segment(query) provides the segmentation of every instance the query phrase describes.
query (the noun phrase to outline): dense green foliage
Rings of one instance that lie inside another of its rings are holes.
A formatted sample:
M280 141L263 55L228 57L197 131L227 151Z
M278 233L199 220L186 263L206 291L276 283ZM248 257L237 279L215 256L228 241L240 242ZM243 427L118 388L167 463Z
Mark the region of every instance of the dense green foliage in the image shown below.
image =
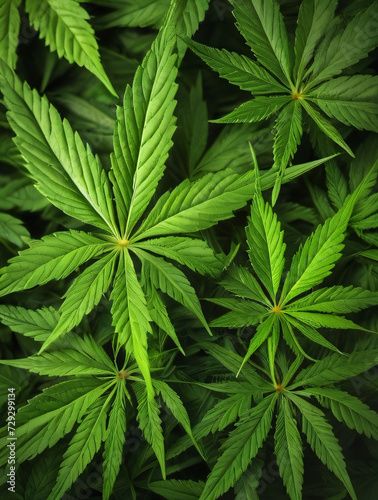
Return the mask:
M0 7L0 254L1 408L4 427L0 428L0 498L57 500L67 498L207 500L226 499L376 499L378 429L377 401L378 320L373 307L378 305L377 175L378 79L373 70L378 39L378 3L372 0L229 0L4 0ZM16 494L9 490L9 438L7 397L9 387L16 390Z

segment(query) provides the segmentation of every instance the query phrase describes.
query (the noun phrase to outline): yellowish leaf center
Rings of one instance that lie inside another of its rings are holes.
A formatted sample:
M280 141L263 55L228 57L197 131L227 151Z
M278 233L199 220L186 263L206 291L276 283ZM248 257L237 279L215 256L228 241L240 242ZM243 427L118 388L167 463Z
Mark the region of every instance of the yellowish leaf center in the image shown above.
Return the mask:
M121 379L127 379L130 375L130 373L128 371L124 370L118 373L118 378Z
M119 246L123 247L128 245L129 244L129 240L128 240L125 238L122 239L118 241Z
M304 97L302 96L304 95L299 92L296 91L292 93L292 96L293 100L303 99Z
M276 384L275 387L276 391L282 392L286 391L285 390L282 384Z
M282 310L280 306L275 304L273 308L272 312L276 313L280 313Z

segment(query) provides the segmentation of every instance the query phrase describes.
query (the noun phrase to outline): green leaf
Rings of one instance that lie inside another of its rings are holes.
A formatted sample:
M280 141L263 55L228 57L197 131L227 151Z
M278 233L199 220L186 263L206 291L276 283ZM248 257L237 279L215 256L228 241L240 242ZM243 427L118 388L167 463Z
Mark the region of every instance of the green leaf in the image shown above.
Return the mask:
M302 123L302 110L298 100L294 100L282 109L275 123L276 132L273 149L274 155L274 167L279 171L279 186L280 186L283 173L286 167L296 153L303 132ZM278 193L274 198L274 204L277 198Z
M5 295L9 293L32 288L35 286L44 284L52 280L58 280L66 277L82 264L94 257L101 255L104 251L106 245L105 241L83 232L71 230L66 232L61 232L46 236L39 240L32 241L29 248L20 252L19 255L9 260L10 265L1 270L0 287L0 295Z
M244 385L248 388L248 392L239 392L219 401L209 410L207 412L202 419L193 429L193 433L196 439L199 439L206 436L211 433L214 434L218 431L222 431L235 422L249 410L251 405L251 385L247 383ZM243 383L237 383L237 389L241 391L243 388Z
M158 481L150 482L148 485L149 490L163 497L168 500L176 500L180 497L180 500L196 500L200 497L204 487L204 483L201 481L197 482L190 480L181 480L172 479L164 481Z
M80 323L84 315L88 314L99 302L102 296L108 289L113 278L116 255L112 251L87 268L76 279L64 295L65 299L60 309L61 316L59 321L49 337L44 343L40 349L40 353L59 337L71 330Z
M154 394L152 383L148 353L148 349L147 334L152 331L150 323L151 319L147 306L146 299L136 274L133 262L128 251L124 249L123 257L120 261L120 265L124 266L124 270L125 274L127 291L127 302L126 302L128 313L129 326L131 334L133 348L132 352L145 381L148 399L148 403L153 400Z
M333 354L322 359L302 370L296 377L291 385L286 389L290 390L307 385L319 386L332 384L336 382L348 379L368 370L378 362L378 349L372 349L368 351L358 351L353 353L346 357L338 354Z
M221 346L207 342L201 342L201 348L214 357L224 366L233 373L236 374L238 371L242 362L243 358L237 354ZM247 364L245 364L239 378L239 380L244 378L250 382L252 392L254 388L259 392L266 392L272 390L272 384L268 382L260 376L258 374L252 367Z
M271 305L268 298L267 298L258 282L254 277L246 268L239 266L233 266L228 269L227 275L219 282L225 289L239 297L250 299L261 303L269 307Z
M236 85L243 90L249 91L253 94L280 93L287 93L288 89L271 76L271 74L263 68L243 55L239 55L234 52L230 52L224 49L220 50L187 39L186 42L193 51L214 70L218 72L221 77L227 79L231 84Z
M80 66L84 66L98 78L114 96L118 97L108 78L100 61L100 55L98 49L98 45L92 27L87 21L90 16L80 4L74 0L65 0L64 5L58 0L26 0L25 8L29 16L30 21L34 28L40 33L40 37L45 39L45 43L49 46L51 51L57 51L59 58L65 57L70 63L74 62Z
M269 204L265 203L260 193L255 195L251 211L251 216L248 222L246 229L247 242L249 246L249 256L253 267L257 275L267 290L274 304L280 283L285 261L284 257L284 253L286 245L283 242L283 232L275 214Z
M103 489L102 491L104 500L109 500L111 494L123 459L123 449L126 437L125 387L123 379L117 386L116 396L111 409L106 431L104 438L105 442L103 456Z
M370 6L353 17L344 30L336 30L334 26L330 29L320 45L314 58L310 83L311 87L323 81L340 74L342 70L356 63L367 56L369 52L376 47L378 40L378 35L374 29L376 21L375 16L377 8L377 3L373 2Z
M218 318L211 321L210 326L213 327L225 327L234 328L254 325L261 322L269 313L265 306L244 300L229 298L217 298L215 299L206 299L209 301L232 310L231 311Z
M316 104L331 118L335 118L346 125L350 125L360 130L370 130L378 132L378 77L370 75L355 75L336 78L324 83L315 89L311 94L315 99Z
M264 399L244 416L237 425L236 429L232 431L227 439L223 444L221 448L222 454L218 460L208 478L200 500L214 500L227 491L239 478L249 465L251 460L255 457L267 436L271 427L271 423L273 415L273 411L276 401L276 395Z
M69 339L69 346L61 348L55 351L47 352L24 359L8 360L0 360L1 364L22 368L41 375L54 376L91 375L97 376L101 375L105 376L114 375L116 370L103 349L95 341L91 336L85 334L84 339L76 336Z
M312 449L317 455L324 465L340 479L346 488L353 500L357 500L356 496L345 466L344 458L337 440L332 431L332 428L324 418L324 413L320 410L303 399L291 393L287 393L290 398L299 409L302 415L302 420L303 430Z
M280 108L292 101L291 96L256 96L254 99L247 101L226 115L216 120L211 120L212 123L249 123L258 122L268 118L278 111Z
M192 183L188 180L184 181L171 192L167 192L159 198L152 210L133 237L132 242L151 237L182 233L190 233L211 227L219 221L233 217L233 211L243 207L252 196L254 188L252 172L240 176L227 169L213 174L209 173L197 181Z
M181 424L185 431L190 437L197 450L201 453L201 452L193 436L190 422L188 414L180 398L176 392L167 384L163 381L154 379L153 384L155 388L157 393L160 394L163 400L177 421Z
M142 261L144 266L148 266L147 274L149 274L152 284L188 309L194 313L211 336L210 330L202 311L197 295L184 274L178 269L170 263L158 257L153 256L143 250L131 247L136 254Z
M135 74L132 89L127 85L124 97L123 107L118 109L114 140L114 155L112 155L112 167L114 174L115 195L124 202L124 211L128 211L126 227L122 229L128 239L134 226L145 210L150 201L163 174L167 157L172 144L171 138L175 130L175 120L173 113L176 103L174 99L177 87L175 79L178 70L175 66L176 55L172 54L175 40L172 32L163 30L158 36L153 45Z
M297 319L301 322L307 323L307 324L316 328L320 328L322 327L336 329L350 329L367 330L351 321L341 316L337 316L332 314L327 314L311 312L293 311L287 309L287 315L293 317Z
M276 423L275 442L275 452L277 459L279 470L288 494L292 500L302 500L302 490L304 466L303 463L303 443L290 407L290 404L286 397L281 397L279 410Z
M174 342L180 351L185 355L184 351L177 336L175 329L168 315L166 307L158 292L152 284L151 284L148 290L147 297L147 306L151 317L154 322L160 328L168 334Z
M304 335L313 342L317 343L322 346L326 348L342 354L339 350L313 327L314 326L319 327L320 325L314 322L311 324L308 320L308 316L304 317L300 316L297 318L296 314L293 318L288 312L286 315L286 319ZM297 321L301 319L303 321ZM306 325L306 320L308 322Z
M351 208L349 205L349 211L341 210L333 217L326 220L324 224L319 226L316 230L306 241L302 248L294 255L290 269L284 284L281 299L282 306L300 294L321 283L325 277L331 274L331 270L337 261L341 256L341 251L343 248L344 233L346 229L350 215Z
M300 103L311 118L320 129L323 132L337 144L345 150L349 154L353 157L355 156L349 147L345 142L338 130L304 99L300 99Z
M275 323L278 319L275 314L270 314L266 320L259 324L253 337L250 342L247 353L243 359L243 361L239 369L238 375L241 370L246 362L252 355L263 343L268 337L272 331Z
M66 119L62 120L58 111L50 104L46 97L40 97L36 91L30 89L26 82L22 84L18 77L0 59L0 88L4 95L5 103L9 110L7 115L9 123L16 134L15 142L21 152L29 162L26 167L35 181L40 192L53 204L68 215L81 221L98 227L117 236L118 232L115 222L111 188L105 171L102 167L98 158L93 155L89 147L85 147L78 134L74 132Z
M94 403L89 410L88 413L78 427L74 436L70 442L66 452L63 457L63 461L59 472L56 484L49 496L47 500L55 500L62 497L65 492L76 480L93 458L95 454L100 448L106 432L107 408L113 393L107 398L104 396Z
M357 398L337 389L329 388L311 388L304 391L314 395L319 399L322 404L326 401L327 403L325 406L330 408L332 412L339 422L343 422L351 429L355 430L361 434L365 434L368 438L372 437L378 441L378 415L365 404Z
M218 259L214 252L204 240L190 238L170 236L171 237L156 238L146 241L139 242L133 245L133 247L144 249L171 259L176 261L203 275L209 275L215 277L219 275L223 268L222 261Z
M138 412L137 419L144 436L149 444L151 445L158 460L161 470L163 478L164 480L166 475L165 466L165 462L164 439L161 424L161 420L159 416L159 406L154 398L150 398L144 388L144 387L138 384L138 386L134 389L138 402Z
M0 235L1 233L0 243L2 239L15 245L21 249L25 245L25 240L30 239L30 235L28 230L23 226L23 221L7 213L0 212Z
M26 309L20 306L0 305L0 318L2 323L10 327L12 331L19 333L27 337L30 337L37 341L45 341L56 326L60 317L59 313L52 307L43 307L42 309L36 310Z
M254 53L258 61L267 68L286 84L291 84L291 73L292 65L288 37L282 14L280 12L279 4L274 0L267 2L263 0L230 0L235 9L233 13L237 22L237 27Z
M332 287L322 288L313 292L305 297L299 299L289 305L290 311L315 311L325 313L344 313L357 312L361 310L374 305L378 305L378 293L367 290L357 287L352 287L334 286Z
M48 447L52 447L65 435L71 431L75 423L81 419L87 410L110 386L113 382L104 384L100 379L86 377L88 378L77 378L57 384L46 389L40 394L30 400L28 405L21 408L17 414L17 439L18 459L19 463L35 457ZM4 463L8 460L6 454L0 454L0 463ZM0 440L4 450L8 451L6 447L7 442L6 437Z
M160 26L169 7L170 0L140 0L136 5L134 0L122 0L122 2L118 2L112 5L112 11L102 17L99 20L101 28L105 29L117 27L133 27L142 28L150 26L156 28Z
M302 79L305 70L312 58L316 47L333 18L334 12L337 5L337 0L303 0L300 7L296 32L295 45L295 63L294 72L296 76L298 86Z
M21 4L21 0L3 0L0 6L0 59L4 60L12 69L15 69L17 60L17 55L16 51L18 44L18 35L20 27L20 17L18 8Z

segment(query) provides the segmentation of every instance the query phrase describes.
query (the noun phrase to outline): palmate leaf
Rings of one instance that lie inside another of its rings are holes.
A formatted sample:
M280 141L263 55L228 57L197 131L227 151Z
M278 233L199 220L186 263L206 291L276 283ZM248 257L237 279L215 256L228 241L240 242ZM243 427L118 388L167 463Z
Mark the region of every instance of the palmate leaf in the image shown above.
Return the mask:
M337 0L303 0L299 10L298 23L296 31L295 44L295 60L294 73L298 84L302 79L303 74L313 55L315 47L321 39L333 18L334 12L337 5Z
M99 260L87 268L78 277L73 283L64 295L65 299L60 309L61 316L58 323L47 340L45 341L40 350L41 354L47 347L59 337L71 330L80 323L83 317L91 311L99 302L102 296L108 289L113 278L116 256L115 252L110 252Z
M244 37L254 53L258 61L276 75L280 80L286 84L291 83L291 74L292 64L287 33L283 18L280 12L279 4L274 0L230 0L234 8L233 13L236 19L238 29Z
M41 98L35 90L31 90L27 83L22 84L18 77L0 59L0 88L4 95L5 104L9 110L7 115L9 123L16 134L15 143L28 162L26 167L35 181L40 192L53 204L68 215L81 221L98 227L117 236L118 232L115 221L111 189L106 173L99 161L83 143L78 134L73 132L69 123L61 118L58 112L45 97Z
M330 385L336 382L348 379L368 370L377 364L378 360L378 349L372 349L368 351L358 351L353 353L348 356L341 356L338 354L333 354L322 359L302 370L298 374L294 380L287 389L290 390L307 385L316 386Z
M341 422L343 422L351 429L357 430L361 434L365 434L369 439L371 436L378 441L378 415L365 404L357 398L337 389L329 388L312 388L310 389L305 389L305 392L316 396L323 405L326 402L325 406L330 408L335 417Z
M12 69L15 69L17 58L16 50L18 43L18 35L20 27L20 17L18 8L21 3L21 0L4 0L0 6L0 59L4 60Z
M320 45L314 58L314 62L311 69L310 88L323 81L340 74L342 70L356 63L363 58L367 57L368 53L376 47L378 40L378 34L374 31L375 15L377 8L377 3L373 2L368 8L354 16L344 30L330 29Z
M78 477L85 469L99 449L106 433L106 424L108 405L113 395L113 391L108 397L104 396L96 401L89 409L88 413L80 424L63 457L63 461L60 468L56 484L50 494L47 500L53 500L60 499L68 488L75 482Z
M156 238L145 241L140 241L132 246L143 249L174 260L201 274L216 277L220 274L223 268L223 262L215 255L213 250L209 247L205 241L186 237L179 237L172 236L168 237Z
M41 285L55 279L61 279L66 277L82 264L94 257L101 255L105 250L106 245L105 241L84 232L71 230L71 231L55 233L38 240L32 241L29 248L20 252L19 255L9 260L10 265L1 270L0 287L0 295L5 295L14 292L31 288L37 285Z
M134 247L130 247L133 251L143 262L143 269L146 272L155 288L159 289L181 304L195 314L207 331L211 334L210 330L202 311L197 295L184 274L174 266L161 258L154 256L140 249Z
M287 93L288 89L276 80L270 73L247 57L243 55L239 55L234 52L230 52L224 49L220 50L187 39L186 42L193 51L214 70L218 72L221 77L226 79L232 84L239 86L240 89L248 91L255 95L270 93Z
M255 197L251 210L251 216L248 222L246 229L247 242L249 246L249 256L253 267L257 275L268 292L274 305L277 293L280 283L284 265L284 253L286 245L283 242L283 231L280 231L281 226L268 203L264 203L261 193L257 193Z
M58 57L65 57L70 63L74 62L80 66L84 66L96 76L106 87L113 95L117 97L116 93L110 82L100 61L100 55L98 49L98 45L92 27L87 21L90 17L86 10L75 0L65 0L64 5L58 0L26 0L25 7L26 11L29 15L30 21L34 28L39 31L40 37L45 39L45 43L49 46L51 51L57 51Z
M285 397L281 397L278 415L276 423L275 442L275 452L281 477L289 495L292 500L302 500L302 490L304 466L303 463L303 443L290 407L290 403Z
M102 491L104 500L109 500L111 494L123 459L123 448L126 437L125 387L123 381L117 384L117 389L116 396L111 409L107 426L106 433L104 437L105 442L103 456L103 489Z
M12 331L19 333L27 337L30 337L37 341L45 341L57 325L60 317L59 313L51 305L49 308L45 307L37 310L26 309L20 306L0 305L0 318L2 323L10 327Z
M143 213L150 201L156 189L158 182L163 174L168 153L172 143L171 138L175 130L175 120L173 113L176 103L174 99L177 87L175 80L177 69L175 65L176 55L172 53L175 42L174 34L171 29L165 28L159 34L135 75L132 88L127 87L124 95L123 108L118 108L114 139L114 153L112 157L112 169L114 176L113 181L117 202L123 204L123 220L127 216L126 227L122 229L128 238L134 226Z
M17 431L18 459L19 463L32 458L39 454L48 447L52 447L65 435L71 431L75 423L80 420L90 406L112 385L114 381L105 383L99 379L86 377L59 383L46 389L39 395L30 400L28 405L21 408L16 415L18 424ZM7 458L4 452L0 457L0 463L5 463ZM6 436L0 442L4 442L4 451L6 451Z
M325 420L323 412L303 399L291 393L287 394L300 411L302 415L302 424L303 430L312 449L317 455L324 465L326 465L343 483L353 500L357 500L356 496L345 466L344 458L337 440L333 433L330 424Z
M212 123L251 123L260 121L268 118L278 111L281 108L291 102L292 98L289 96L282 96L278 95L276 96L258 96L251 100L247 101L226 115L216 120L211 120Z
M277 396L273 395L264 399L255 407L246 414L238 423L236 429L232 431L227 439L221 447L222 454L218 460L207 480L205 487L199 500L214 500L227 491L239 478L249 465L251 460L255 457L257 453L267 436L271 427L273 412Z
M336 78L324 83L312 91L311 96L315 97L315 102L329 117L334 118L347 125L350 125L360 130L370 130L378 132L378 77L370 75L356 75Z

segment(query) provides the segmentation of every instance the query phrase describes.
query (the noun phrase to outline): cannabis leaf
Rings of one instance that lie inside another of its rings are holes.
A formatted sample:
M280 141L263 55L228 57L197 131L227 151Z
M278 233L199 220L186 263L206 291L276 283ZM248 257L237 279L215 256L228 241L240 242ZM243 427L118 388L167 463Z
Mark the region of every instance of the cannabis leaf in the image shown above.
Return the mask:
M200 498L214 500L227 491L238 479L251 463L268 435L273 411L276 406L278 413L274 437L276 455L280 473L290 498L300 500L302 495L304 465L303 460L303 444L299 429L302 420L302 430L316 455L344 484L352 499L356 497L346 469L341 449L333 432L332 427L321 410L307 399L309 395L314 395L327 409L330 405L336 418L351 428L363 432L369 437L378 431L378 415L370 409L358 399L342 391L321 386L332 384L332 379L328 382L327 377L310 380L307 376L308 370L315 370L319 373L324 373L324 366L334 367L337 363L338 380L348 379L351 375L363 372L376 363L378 352L374 351L354 352L350 358L336 354L324 358L316 364L302 370L295 379L296 383L292 384L293 377L303 362L303 357L298 357L294 363L286 368L285 374L276 363L274 371L277 377L271 378L269 386L267 379L257 385L262 389L263 399L255 406L250 407L250 399L246 395L255 393L258 374L251 366L245 366L255 379L250 381L247 377L230 382L226 374L222 382L205 384L207 389L228 395L205 414L201 421L193 429L193 434L201 438L212 432L221 431L234 422L235 426L221 446L220 455L208 478ZM227 367L231 352L226 349L214 346L217 350L222 349L223 356L217 359ZM262 355L263 366L257 367L266 373L264 369L265 362ZM349 366L354 366L354 373L349 372ZM296 389L307 385L305 391ZM240 355L232 354L237 358L241 361ZM299 416L294 409L299 409ZM212 353L216 352L209 346Z
M274 355L279 339L280 328L286 342L294 352L308 357L297 338L294 330L298 330L304 337L329 349L339 352L337 348L319 332L317 328L364 329L351 321L336 315L355 311L377 304L378 298L376 293L358 288L336 286L323 288L313 291L306 296L298 297L321 283L330 274L332 269L341 256L344 236L354 206L369 181L367 177L357 188L337 213L316 229L307 239L294 256L288 273L281 287L281 280L284 267L284 253L283 232L278 221L269 204L265 203L258 188L255 195L246 232L250 261L259 281L247 269L235 268L221 282L223 287L239 298L208 299L232 311L212 322L213 327L237 327L258 325L242 364L268 339L270 353L271 369L273 374ZM266 295L258 281L266 289Z
M358 129L378 131L376 77L369 75L342 76L335 78L344 69L364 58L377 46L377 36L363 32L376 8L375 2L353 18L344 28L339 17L334 17L337 0L303 0L300 7L293 54L289 43L287 30L277 0L243 0L231 1L237 27L256 57L257 62L236 53L209 47L187 39L188 46L224 79L255 96L224 117L212 121L219 123L259 121L280 112L275 122L274 155L274 168L279 172L273 195L273 205L277 198L284 170L295 154L303 132L303 110L319 129L353 157L352 152L341 135L327 118L335 119ZM361 43L352 47L349 41L358 36ZM328 118L320 113L320 108Z

